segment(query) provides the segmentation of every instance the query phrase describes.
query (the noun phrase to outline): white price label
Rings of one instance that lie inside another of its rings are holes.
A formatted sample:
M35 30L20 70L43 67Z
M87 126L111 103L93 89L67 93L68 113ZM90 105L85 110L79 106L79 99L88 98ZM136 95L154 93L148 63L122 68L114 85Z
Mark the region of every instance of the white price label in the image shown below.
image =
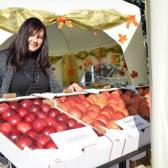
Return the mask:
M52 139L60 149L63 148L79 148L81 149L89 145L94 144L96 143L97 139L98 138L96 134L91 128L87 127L83 127L83 128L72 129L70 130L54 133L50 135Z
M99 90L97 89L85 89L84 91L88 93L98 94L99 92Z
M137 115L132 115L134 116L130 116L120 120L116 121L115 121L119 126L125 130L129 130L136 129L141 130L145 128L150 126L149 122L143 119L141 116Z

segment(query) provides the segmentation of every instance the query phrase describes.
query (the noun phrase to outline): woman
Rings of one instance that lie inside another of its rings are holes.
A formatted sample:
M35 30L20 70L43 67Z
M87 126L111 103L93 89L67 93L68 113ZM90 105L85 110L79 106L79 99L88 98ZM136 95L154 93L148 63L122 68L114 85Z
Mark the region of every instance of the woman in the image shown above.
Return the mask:
M17 96L21 96L28 95L32 93L53 92L62 92L62 88L53 75L48 61L48 47L46 29L43 23L37 18L31 17L26 20L21 26L14 40L11 44L9 48L0 52L0 94L9 93L13 93L12 92L17 94Z
M57 92L62 92L63 90L61 86L54 77L51 70L48 60L48 47L46 29L43 23L38 19L34 17L31 17L24 22L21 26L14 40L11 44L9 48L0 52L0 94L2 95L6 93L16 93L17 96L23 96L28 95L32 93ZM78 85L74 83L67 88L73 91L76 90L82 90L82 88ZM4 158L4 157L0 152L0 157Z

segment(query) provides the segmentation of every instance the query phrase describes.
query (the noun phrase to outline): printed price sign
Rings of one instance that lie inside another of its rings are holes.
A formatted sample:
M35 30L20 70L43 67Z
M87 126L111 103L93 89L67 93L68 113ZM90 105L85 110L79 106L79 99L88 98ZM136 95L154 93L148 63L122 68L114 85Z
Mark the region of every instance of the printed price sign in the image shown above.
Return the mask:
M81 128L73 129L70 130L54 133L50 135L52 139L60 149L63 148L69 148L67 147L74 148L79 148L81 149L89 145L97 143L96 142L98 137L97 136L95 132L89 127L85 127Z
M130 116L120 120L116 121L115 121L119 126L125 130L129 130L136 129L141 130L147 127L149 127L150 124L140 116L138 115L132 115L134 116Z

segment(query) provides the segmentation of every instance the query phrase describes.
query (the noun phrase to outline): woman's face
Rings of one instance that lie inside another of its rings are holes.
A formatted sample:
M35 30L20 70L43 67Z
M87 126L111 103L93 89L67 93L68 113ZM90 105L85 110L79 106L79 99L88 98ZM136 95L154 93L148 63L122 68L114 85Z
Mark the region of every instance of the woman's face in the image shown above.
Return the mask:
M39 31L35 31L30 34L28 38L28 51L31 52L35 52L36 51L42 46L44 38L44 30L42 29Z

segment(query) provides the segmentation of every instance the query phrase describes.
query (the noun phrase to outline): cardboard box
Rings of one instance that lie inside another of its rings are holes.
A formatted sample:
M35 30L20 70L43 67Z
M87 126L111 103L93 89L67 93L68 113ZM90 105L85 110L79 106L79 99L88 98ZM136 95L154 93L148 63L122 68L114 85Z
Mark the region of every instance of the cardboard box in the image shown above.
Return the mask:
M133 151L138 149L138 148L150 143L150 123L142 118L141 116L137 115L133 115L117 121L115 122L124 130L120 130L126 135L125 138L125 143L124 148L122 154L123 155L127 154Z
M37 167L44 168L51 167L65 168L63 167L70 168L78 167L80 168L91 167L89 168L95 167L108 162L111 154L112 143L107 137L103 136L99 137L91 127L86 125L85 127L73 129L68 130L51 134L50 135L51 137L57 145L59 149L38 149L32 150L28 148L21 150L11 141L7 137L0 133L0 150L5 156L9 160L18 168L24 168ZM0 102L4 102L19 101L25 99L31 99L38 98L35 96L24 96L20 97L5 99L1 99ZM44 99L47 101L54 101L51 99Z
M42 168L52 167L65 168L75 168L73 167L86 168L84 167L92 168L100 165L105 163L109 161L109 157L111 149L111 147L110 149L111 143L107 138L103 137L98 140L95 139L95 142L91 144L87 143L89 144L80 148L73 145L71 147L65 146L65 148L55 149L38 149L32 150L28 148L23 149L25 150L20 150L15 144L6 137L0 133L0 144L4 144L0 146L0 151L4 154L6 158L12 162L16 167L21 168L39 167ZM89 137L92 136L90 133ZM82 127L80 131L81 133L82 129ZM84 128L83 132L86 129Z
M115 122L124 130L115 130L111 129L111 130L106 129L107 133L106 132L106 137L109 138L113 145L112 150L110 157L110 160L113 160L129 153L136 150L140 147L146 144L150 143L150 127L149 122L145 120L141 117L138 115L134 115L136 116L129 116L121 120ZM134 92L137 92L137 88L145 88L149 86L147 86L141 87L130 86L121 88L99 89L88 89L84 90L85 94L98 94L105 91L109 91L110 92L118 89L125 90L130 90ZM61 94L55 94L51 96L53 97L70 96L77 95L79 94L75 93L67 94L63 93L59 93ZM129 128L128 123L133 124L137 122L134 122L134 118L138 122L140 129L136 129L138 128L135 125L134 129ZM58 107L55 108L57 108L64 113L65 113L75 119L82 123L84 122L76 118L67 112L66 112ZM125 126L122 122L126 122ZM88 124L84 123L85 125L89 126ZM143 127L141 125L142 123Z

